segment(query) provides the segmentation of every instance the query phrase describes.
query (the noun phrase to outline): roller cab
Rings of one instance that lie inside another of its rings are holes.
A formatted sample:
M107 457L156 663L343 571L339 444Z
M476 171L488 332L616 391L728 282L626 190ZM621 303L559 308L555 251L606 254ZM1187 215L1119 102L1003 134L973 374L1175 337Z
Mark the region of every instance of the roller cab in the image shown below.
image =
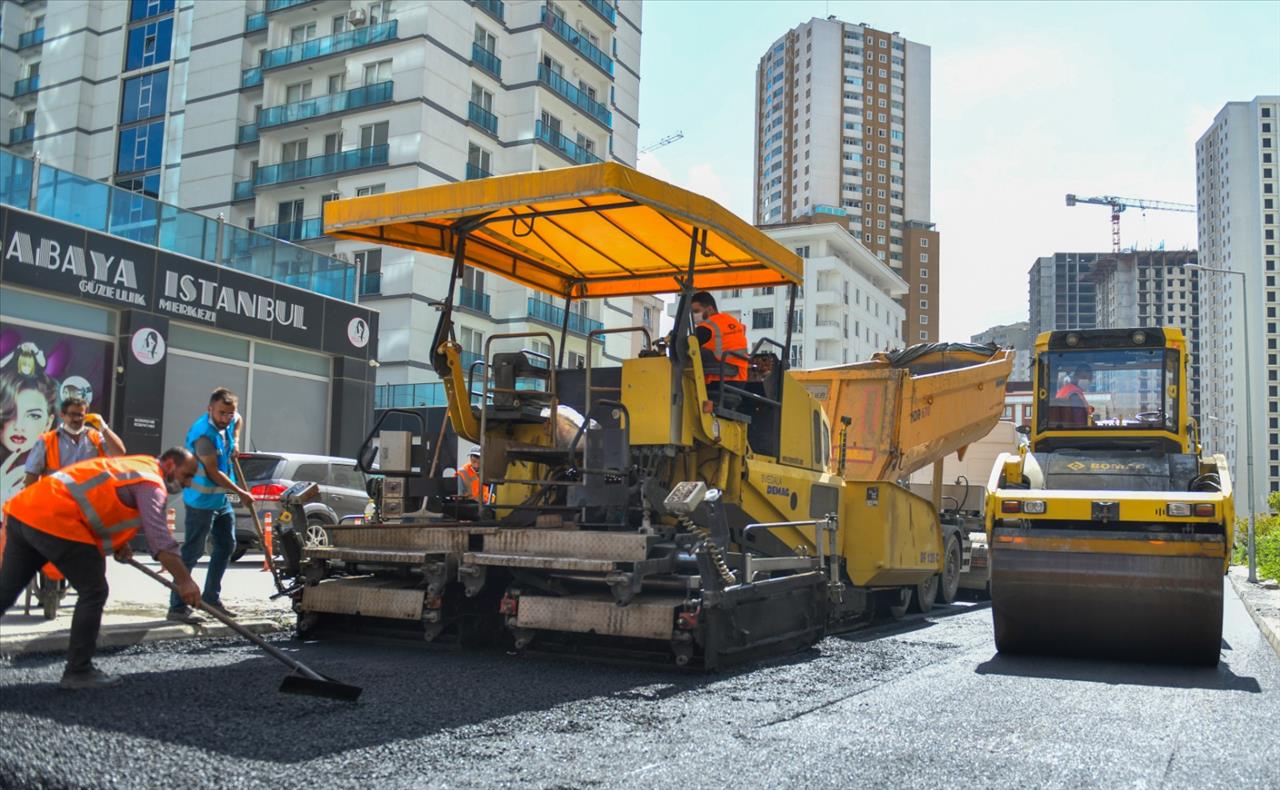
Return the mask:
M986 523L992 565L991 590L996 645L1003 652L1038 652L1217 664L1221 639L1223 580L1231 546L1234 515L1229 474L1224 456L1202 457L1186 402L1186 344L1180 329L1144 329L1047 332L1036 340L1034 421L1023 429L1031 441L1018 452L999 456L987 484Z

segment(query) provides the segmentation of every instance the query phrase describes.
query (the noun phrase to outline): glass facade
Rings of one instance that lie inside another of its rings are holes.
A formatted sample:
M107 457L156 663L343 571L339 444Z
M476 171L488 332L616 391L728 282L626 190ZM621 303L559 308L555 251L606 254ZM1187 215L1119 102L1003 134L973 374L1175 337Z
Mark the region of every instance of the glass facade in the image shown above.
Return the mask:
M164 125L163 120L151 123L124 129L120 132L117 168L117 173L129 173L159 167L162 160L164 133Z
M132 22L172 12L175 6L175 0L131 0L129 20Z
M128 32L125 70L130 71L168 61L171 57L173 26L173 17L139 25Z
M169 70L164 69L136 77L124 80L121 113L121 123L131 123L165 114Z

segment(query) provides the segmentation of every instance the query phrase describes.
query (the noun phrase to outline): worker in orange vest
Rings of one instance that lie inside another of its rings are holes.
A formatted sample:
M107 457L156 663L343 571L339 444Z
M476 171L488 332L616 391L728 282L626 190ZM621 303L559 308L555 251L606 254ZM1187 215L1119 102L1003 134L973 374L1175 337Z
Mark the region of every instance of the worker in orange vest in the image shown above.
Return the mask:
M1091 389L1093 374L1091 366L1086 363L1076 367L1070 379L1065 381L1055 395L1051 411L1054 417L1053 421L1057 427L1087 427L1090 423L1090 416L1094 410L1088 403L1085 393Z
M469 453L468 462L457 470L457 476L459 483L459 494L485 504L490 504L492 500L492 492L487 489L482 490L479 468L481 453L479 447L473 447Z
M691 297L691 311L695 327L695 333L702 348L704 361L714 361L723 369L719 372L705 374L707 383L718 381L742 382L747 380L749 363L747 357L749 346L745 326L733 316L719 312L714 298L708 291L699 291ZM724 367L732 368L735 372L726 375Z
M63 468L10 498L3 508L7 538L0 566L0 615L7 611L43 564L51 561L77 591L78 598L71 626L67 663L60 686L73 689L115 686L121 679L94 668L92 661L108 591L105 558L110 551L121 563L133 557L129 543L141 526L153 555L172 576L184 600L194 605L201 595L180 557L178 545L167 529L164 512L167 493L177 493L189 484L197 469L196 459L182 447L169 449L158 458L140 455L89 459Z
M91 458L124 455L126 451L122 441L106 424L100 415L87 413L87 400L74 395L63 400L60 406L61 425L55 429L42 434L28 455L24 470L24 488L32 485L41 477L52 473L67 465ZM52 564L47 564L42 570L46 577L56 580L64 578Z

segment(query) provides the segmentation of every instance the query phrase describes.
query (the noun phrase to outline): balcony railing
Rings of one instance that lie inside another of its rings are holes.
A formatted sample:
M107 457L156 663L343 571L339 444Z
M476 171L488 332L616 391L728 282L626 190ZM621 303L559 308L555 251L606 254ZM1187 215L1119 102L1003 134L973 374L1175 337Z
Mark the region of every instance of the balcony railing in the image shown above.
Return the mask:
M322 218L316 217L269 225L256 228L256 232L285 241L301 241L324 237Z
M360 295L377 295L381 293L382 272L368 272L362 274L360 280Z
M536 298L530 297L528 301L528 318L559 328L563 325L565 314L564 308L558 307L549 303ZM603 323L571 311L568 326L569 331L579 335L586 335L591 331L603 328Z
M26 78L15 80L13 94L15 97L31 93L38 91L40 79L38 75Z
M470 373L471 369L474 364L483 360L483 354L477 352L464 350L460 352L460 360L464 373ZM479 368L476 373L480 373Z
M22 49L43 43L45 31L43 26L21 34L18 41L18 49Z
M475 5L501 22L505 21L504 16L504 3L500 0L474 0Z
M266 128L369 106L389 102L392 98L394 82L386 81L359 87L349 90L292 103L263 109L257 124L259 128Z
M585 4L607 21L611 26L616 27L616 12L613 6L603 0L583 0Z
M613 60L559 16L549 12L547 6L542 6L541 13L543 24L557 36L573 47L591 63L609 75L613 75Z
M239 201L248 200L253 198L253 180L240 181L235 182L233 188L233 201Z
M238 144L245 144L259 140L259 128L257 124L250 123L250 124L239 125L237 137Z
M468 162L466 166L466 180L474 180L491 177L491 173L478 165Z
M611 112L601 103L591 98L582 90L551 70L544 64L539 64L538 69L539 79L553 91L606 127L611 129Z
M248 88L262 85L262 71L260 67L251 67L242 71L242 79L241 84L242 88Z
M474 102L469 102L468 111L468 117L470 121L476 124L486 131L495 136L497 135L497 125L498 121L497 116Z
M393 20L381 24L352 29L338 34L290 45L265 52L262 57L261 67L265 70L277 68L344 52L368 45L393 40L396 36L398 20Z
M501 77L501 60L492 52L482 47L479 43L473 42L472 53L472 63L487 71L496 77Z
M569 159L577 164L588 164L602 162L600 158L560 133L544 125L542 121L538 120L535 125L535 133L537 138L550 146Z
M10 129L9 144L13 145L34 139L35 127L35 123L27 123L27 124Z
M389 151L389 144L383 144L365 148L361 148L260 167L255 174L253 184L258 187L325 176L342 172L387 164Z
M474 290L465 286L460 285L458 295L458 306L487 314L490 314L490 295L483 292Z
M311 1L312 0L267 0L266 7L266 13L271 13L282 10Z
M442 382L437 382L413 384L393 384L375 385L374 409L426 407L448 405Z
M265 13L259 12L260 13L251 14L246 17L245 32L250 33L267 29L267 18Z

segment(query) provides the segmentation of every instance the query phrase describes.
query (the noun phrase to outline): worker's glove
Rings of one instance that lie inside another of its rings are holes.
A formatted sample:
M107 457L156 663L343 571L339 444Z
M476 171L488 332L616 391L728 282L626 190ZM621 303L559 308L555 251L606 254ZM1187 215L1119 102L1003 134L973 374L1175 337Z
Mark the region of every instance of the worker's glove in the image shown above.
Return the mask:
M105 426L105 422L101 415L94 413L85 414L85 424L98 430L102 430Z
M126 543L115 549L114 556L117 561L123 564L127 563L132 558L133 554L131 547Z

